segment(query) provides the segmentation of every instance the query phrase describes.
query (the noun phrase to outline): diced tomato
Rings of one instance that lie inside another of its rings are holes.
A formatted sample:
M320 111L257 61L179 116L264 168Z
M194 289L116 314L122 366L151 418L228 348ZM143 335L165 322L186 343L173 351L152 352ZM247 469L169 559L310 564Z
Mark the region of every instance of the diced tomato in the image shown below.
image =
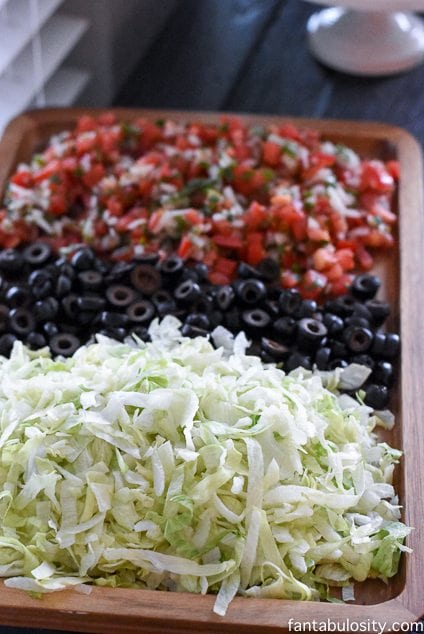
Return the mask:
M76 151L79 156L89 153L97 147L98 141L97 133L86 133L80 136L76 140Z
M269 218L269 214L266 207L260 204L256 201L253 201L247 210L244 217L244 221L248 229L256 229L265 223Z
M114 113L110 111L106 111L108 112L101 113L98 118L98 121L100 125L107 126L111 126L116 123L116 117Z
M370 189L378 192L387 193L392 191L394 187L394 181L393 176L389 173L384 165L381 161L374 160L370 161L365 161L362 163L361 174L361 189L363 190Z
M300 275L290 270L284 270L281 275L280 280L283 288L296 288L300 281Z
M312 257L313 257L314 268L318 271L322 271L327 269L331 267L335 263L336 259L335 260L334 250L327 247L323 247L315 250Z
M214 264L214 271L222 273L226 275L231 280L234 275L237 268L237 261L222 257L218 257Z
M352 270L354 268L355 264L354 251L351 249L345 248L343 249L338 249L335 253L335 259L340 265L344 271Z
M30 171L25 170L21 170L14 173L11 178L11 182L21 187L28 188L32 187L34 183L33 176Z
M303 274L301 278L301 290L303 298L312 299L318 299L325 288L327 284L327 276L313 269L310 269Z
M192 254L193 249L193 245L190 239L186 236L184 236L181 241L177 252L180 257L184 259L185 259L189 258Z
M230 235L212 235L212 239L217 246L225 248L237 250L243 248L243 241L241 237L234 234Z
M253 239L249 235L247 239L248 240L246 250L246 262L252 265L255 265L266 256L266 252L262 244L259 240Z
M300 136L299 134L299 130L293 125L289 123L282 125L279 129L279 135L284 138L287 138L295 140L299 140Z
M105 220L99 219L95 221L94 226L94 231L96 236L101 237L105 236L108 232L108 227L104 221Z
M93 130L95 130L97 126L97 123L95 118L91 116L87 115L83 115L78 119L76 129L77 133L85 132Z
M266 164L272 166L270 167L275 167L279 165L281 160L281 146L271 141L265 141L262 147L263 151L263 159Z
M400 176L400 165L399 161L393 160L389 160L391 161L386 162L386 168L388 172L392 177L394 180L398 181Z
M91 165L90 170L83 174L82 179L83 183L88 187L93 187L102 179L105 174L105 169L103 165L99 163Z
M329 286L329 290L332 295L336 296L343 295L347 293L352 283L353 279L353 275L348 274L344 274L336 280L332 281Z
M107 201L106 205L110 215L115 216L122 216L124 210L123 207L122 202L115 196L111 196Z
M222 273L218 271L213 271L209 273L209 280L212 284L217 285L226 285L230 283L231 281L229 277L223 273Z
M370 253L366 249L363 245L357 244L355 249L355 253L356 259L361 269L365 270L369 270L373 267L374 260Z
M49 210L53 215L57 216L62 215L66 212L68 207L66 201L65 197L61 194L52 194L50 198L49 206Z
M51 160L48 164L36 171L33 175L33 179L35 184L37 184L45 180L47 180L54 176L60 177L61 166L59 160Z

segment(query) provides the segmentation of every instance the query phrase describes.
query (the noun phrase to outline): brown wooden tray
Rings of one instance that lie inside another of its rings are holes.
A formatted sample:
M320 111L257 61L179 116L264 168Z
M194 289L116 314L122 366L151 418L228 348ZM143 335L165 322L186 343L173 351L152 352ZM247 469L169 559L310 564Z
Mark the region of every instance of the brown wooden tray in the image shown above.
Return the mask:
M356 585L356 603L343 604L236 598L223 619L211 611L215 597L145 590L96 588L88 596L69 591L47 595L39 600L0 584L0 623L4 624L102 633L215 632L227 633L288 632L290 621L306 622L331 620L340 624L340 631L350 631L346 623L371 624L373 620L385 625L385 629L396 631L396 623L417 621L424 613L424 529L423 525L424 479L419 476L424 455L424 416L422 371L424 367L424 299L423 284L424 220L421 151L415 140L402 129L378 123L298 119L266 116L240 115L251 124L291 121L300 126L318 129L327 139L348 144L364 157L397 158L402 167L398 194L399 226L398 248L376 260L376 267L383 280L382 298L386 296L392 307L391 327L400 329L402 341L401 371L393 406L398 421L393 431L380 435L405 452L394 483L404 508L403 520L415 528L407 542L414 552L403 557L399 573L386 585L375 580ZM79 115L101 113L93 109L49 109L24 113L9 124L0 143L0 194L4 188L7 177L19 162L25 161L47 141L50 135L72 127ZM115 109L118 118L130 120L139 115L156 119L168 116L186 120L216 121L219 115L212 113ZM351 631L364 631L355 625Z

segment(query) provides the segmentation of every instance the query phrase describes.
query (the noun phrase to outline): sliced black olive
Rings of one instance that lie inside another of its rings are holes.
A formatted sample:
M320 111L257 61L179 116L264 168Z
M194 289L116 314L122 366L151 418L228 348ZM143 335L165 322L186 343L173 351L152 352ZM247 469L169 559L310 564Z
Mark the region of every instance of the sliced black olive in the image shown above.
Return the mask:
M184 324L181 329L181 333L184 337L188 337L193 338L199 336L204 337L208 335L209 334L207 330L201 328L194 325L186 324Z
M29 265L34 267L43 265L49 260L52 254L52 249L48 244L41 242L35 242L24 249L22 254L24 259Z
M78 274L78 280L81 286L84 291L97 291L101 289L103 285L103 277L101 273L95 270L91 269L89 270L83 271Z
M273 317L276 319L278 318L280 311L278 300L273 299L266 299L264 303L265 310Z
M351 286L350 291L354 296L363 301L368 300L374 298L376 294L380 287L380 281L378 277L374 275L370 274L362 274L355 277Z
M11 248L0 251L0 270L9 273L15 274L21 272L24 265L24 261L22 256L20 252Z
M152 302L148 300L139 300L127 307L126 313L130 321L134 323L142 324L146 324L150 323L153 318L155 314L155 308Z
M182 272L184 267L184 263L182 259L177 256L170 256L165 259L159 264L159 269L162 274L168 278L175 278L179 276Z
M178 303L187 304L191 303L195 301L201 297L201 289L199 285L191 280L186 280L177 286L174 292L174 296L177 302Z
M331 312L342 317L347 317L353 314L355 310L357 302L353 296L347 295L343 295L333 300L329 300L325 305L325 309L327 312Z
M344 323L346 327L350 326L354 326L366 328L370 328L370 324L369 320L363 317L354 314L346 318Z
M129 332L129 335L133 335L139 339L145 342L149 341L150 340L150 336L147 328L146 328L142 326L136 326L132 328L131 328Z
M47 297L52 294L54 290L53 281L52 279L46 279L44 282L31 287L32 295L37 299L41 299Z
M34 318L38 321L52 321L56 316L59 310L59 303L57 299L53 297L48 297L41 300L36 301L33 307Z
M210 330L212 330L218 326L223 325L225 321L225 315L226 314L221 311L217 310L212 310L207 316L209 320L210 324Z
M283 344L274 340L262 336L261 341L261 348L263 352L267 355L274 361L282 361L287 358L290 353L290 349Z
M388 404L389 400L389 394L387 386L379 384L369 384L365 390L365 396L364 400L365 404L371 407L376 410L380 410L385 408Z
M140 254L136 254L134 257L134 261L140 264L145 264L149 265L154 266L159 262L160 257L158 253L142 253Z
M9 356L14 344L17 339L15 335L11 333L7 333L0 336L0 355L7 357Z
M51 274L43 269L39 269L32 272L29 276L28 281L31 291L35 298L40 299L49 295L53 292L53 280Z
M237 288L237 295L245 304L253 306L258 304L264 300L267 294L266 288L263 282L259 280L255 279L246 279L239 284Z
M237 274L239 278L247 279L250 278L255 278L258 276L258 272L256 268L246 263L242 262L238 265L237 272Z
M372 319L372 317L371 313L365 304L358 302L355 305L354 310L352 314L349 318L354 317L361 317L365 319L370 323Z
M299 308L301 304L302 300L300 293L295 289L285 289L281 294L279 300L280 309L283 315L288 315L290 316L295 314Z
M112 268L112 265L108 262L99 258L95 258L95 260L93 264L93 270L94 270L102 275L103 277L109 274Z
M177 307L176 303L172 296L168 291L164 289L160 289L151 296L151 300L155 307L158 313L161 317L168 314L172 314L176 311Z
M83 311L100 312L105 308L106 302L104 298L100 296L95 294L91 295L87 294L88 295L78 296L76 302L79 311Z
M371 351L370 351L373 356L378 357L383 354L384 347L386 339L386 333L379 331L374 333L373 343L371 347Z
M83 271L91 269L93 265L95 260L95 256L92 250L88 248L83 248L74 253L71 259L71 263L74 268L79 271Z
M331 357L331 349L325 346L320 348L316 352L314 360L318 370L327 370Z
M194 282L199 283L200 281L199 275L197 273L193 268L190 268L186 266L183 270L182 274L179 279L179 283L187 280L191 280Z
M134 268L134 264L130 262L116 262L113 266L104 277L107 283L117 283L122 281L128 277L131 273Z
M80 326L85 327L92 323L96 321L97 317L97 316L96 312L88 310L79 310L76 320L76 321Z
M280 274L280 267L278 263L275 259L271 258L264 258L257 264L256 268L258 273L262 280L267 282L271 282L279 278Z
M331 336L337 337L340 333L341 334L344 328L344 322L342 318L338 315L334 314L335 313L325 312L323 318L323 324L327 327L328 333Z
M31 300L31 296L30 292L28 288L23 286L12 286L7 290L5 297L8 304L11 308L24 307L28 306Z
M112 306L121 307L127 307L134 301L136 297L135 293L133 289L127 286L121 285L114 285L106 288L106 297L109 302Z
M385 338L382 354L383 357L387 359L393 359L397 357L399 353L400 347L400 338L398 334L394 333L386 333Z
M210 295L204 295L192 303L191 308L192 312L201 313L208 315L213 311L214 305L214 301Z
M32 332L30 333L29 333L26 339L26 345L28 345L31 349L36 350L42 348L47 345L47 343L46 338L40 333L36 332Z
M230 308L234 301L235 297L235 292L233 288L229 285L224 285L218 289L215 295L215 300L218 307L221 311L226 311Z
M354 326L350 326L343 332L343 337L349 350L357 354L367 352L371 348L373 341L373 333L367 328L360 327Z
M131 273L130 277L131 283L135 289L141 291L145 296L150 296L160 289L161 285L161 273L155 268L148 264L137 264Z
M269 315L263 310L259 308L255 308L253 309L245 310L242 314L242 322L246 328L250 332L258 332L262 331L270 325L271 319Z
M281 317L274 322L273 325L274 332L284 341L288 342L294 337L297 329L297 324L293 317L288 316L284 316L286 317Z
M297 341L300 349L307 351L312 350L317 348L327 334L327 327L321 322L312 318L303 318L298 322L297 333Z
M380 360L375 365L372 377L376 382L376 383L385 385L389 387L393 384L394 378L394 372L392 364L388 361Z
M198 276L199 280L199 281L204 282L208 280L209 271L209 267L205 264L201 262L196 262L193 266L193 268L196 272Z
M5 332L3 331L7 329L9 320L9 307L3 304L0 304L0 332Z
M122 313L107 311L103 311L100 315L100 322L104 327L109 328L114 328L121 327L125 326L128 322L128 316Z
M302 353L298 351L294 351L288 358L285 362L283 367L285 372L290 372L298 367L302 367L308 370L312 370L312 364L311 359L309 356Z
M390 308L387 302L374 299L366 301L366 305L372 316L372 320L373 324L377 327L381 326L389 315L390 313Z
M75 319L75 318L78 313L77 295L71 293L61 299L61 305L66 316L71 320Z
M240 315L239 311L235 308L232 308L224 313L224 326L233 333L238 333L242 327Z
M347 347L343 342L335 340L333 340L330 344L331 351L332 355L332 358L346 358L349 354Z
M337 368L346 368L349 364L347 360L342 358L333 358L328 364L328 370L333 370Z
M211 326L210 320L205 314L197 313L190 313L185 319L185 324L192 325L205 330L209 330Z
M119 341L123 341L128 334L126 329L123 327L113 327L115 328L110 328L108 331L110 337Z
M51 338L59 333L59 329L58 325L54 322L53 322L47 321L49 322L45 322L42 326L42 330L48 339L50 339Z
M32 313L26 308L15 308L10 311L9 316L9 324L12 331L18 336L22 337L28 334L35 329L35 320Z
M80 347L81 343L79 339L74 335L70 333L59 333L51 338L49 343L51 351L53 355L61 355L66 357L70 356Z
M70 278L72 280L74 279L76 274L74 269L71 263L65 258L59 258L53 262L52 266L55 272L53 275L63 275Z
M56 297L60 298L65 296L71 291L72 285L72 280L67 276L61 273L56 280L55 289L55 293Z
M354 363L365 366L371 369L373 369L375 365L375 363L373 359L370 355L366 354L359 354L357 355L353 355L350 360L352 364L353 363Z
M298 319L313 317L317 310L318 309L317 304L314 300L309 299L305 299L301 301L300 305L295 314L295 318Z

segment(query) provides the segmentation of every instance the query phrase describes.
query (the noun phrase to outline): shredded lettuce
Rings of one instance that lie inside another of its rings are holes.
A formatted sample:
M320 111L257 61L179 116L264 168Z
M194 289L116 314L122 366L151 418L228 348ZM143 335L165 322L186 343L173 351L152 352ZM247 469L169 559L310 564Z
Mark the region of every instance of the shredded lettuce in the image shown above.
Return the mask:
M409 528L402 524L392 481L393 468L401 453L378 441L374 429L380 418L358 400L337 393L338 382L357 384L362 373L357 367L325 377L300 369L288 375L276 367L245 354L247 342L243 334L234 339L221 329L216 334L217 349L205 338L188 339L181 336L179 321L170 316L150 327L152 341L119 343L99 335L97 342L80 348L71 359L51 359L47 350L33 352L16 342L10 359L0 358L0 575L6 578L6 585L37 593L50 592L73 586L85 593L88 584L115 587L136 587L217 594L215 611L222 616L235 595L311 600L327 599L330 587L346 586L345 597L351 599L353 582L372 577L388 578L395 574Z

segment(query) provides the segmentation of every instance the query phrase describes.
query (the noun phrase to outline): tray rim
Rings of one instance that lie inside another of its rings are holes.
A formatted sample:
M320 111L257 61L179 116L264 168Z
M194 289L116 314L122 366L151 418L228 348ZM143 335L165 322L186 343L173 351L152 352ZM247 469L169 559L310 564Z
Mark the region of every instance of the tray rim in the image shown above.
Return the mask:
M415 550L412 556L404 555L406 562L405 586L399 595L387 601L371 605L357 605L291 601L275 599L235 598L224 619L212 613L214 597L144 590L96 588L88 596L69 591L44 596L41 601L0 584L0 624L55 628L89 632L115 632L118 624L121 632L161 632L164 626L171 632L196 631L200 625L203 632L287 632L290 618L300 622L330 619L336 622L363 621L381 618L389 627L395 623L416 621L424 612L424 598L419 586L420 572L424 566L424 536L419 528L422 515L420 505L413 502L424 500L424 485L419 480L420 455L424 455L424 438L419 426L424 420L424 407L416 397L421 391L420 373L424 365L424 336L421 332L424 301L420 286L422 267L418 266L417 255L424 252L424 227L421 149L414 137L402 128L378 122L302 118L277 115L127 108L51 108L24 112L9 123L0 142L0 192L8 175L16 163L15 157L25 138L40 126L68 124L83 114L96 114L112 111L126 120L142 115L151 118L167 117L215 121L222 115L238 116L250 123L279 122L292 122L302 127L309 127L332 136L344 135L377 141L388 141L394 145L402 168L399 190L399 207L408 219L401 219L399 242L401 276L399 305L408 308L409 315L400 319L403 351L401 365L401 381L402 405L402 427L405 521L416 528L407 542Z

